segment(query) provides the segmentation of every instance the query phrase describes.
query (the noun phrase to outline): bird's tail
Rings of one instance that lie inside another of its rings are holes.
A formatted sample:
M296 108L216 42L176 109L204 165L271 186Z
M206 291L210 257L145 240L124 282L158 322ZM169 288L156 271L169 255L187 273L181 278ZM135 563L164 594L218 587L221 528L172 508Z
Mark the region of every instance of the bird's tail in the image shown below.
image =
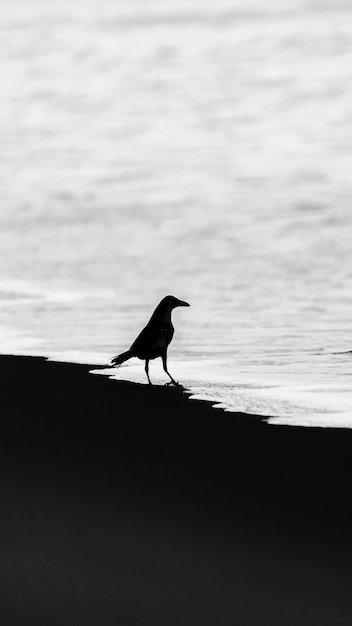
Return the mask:
M119 355L118 355L111 359L111 366L119 366L126 361L131 358L132 358L133 354L132 354L131 350L127 350L129 351L124 352Z

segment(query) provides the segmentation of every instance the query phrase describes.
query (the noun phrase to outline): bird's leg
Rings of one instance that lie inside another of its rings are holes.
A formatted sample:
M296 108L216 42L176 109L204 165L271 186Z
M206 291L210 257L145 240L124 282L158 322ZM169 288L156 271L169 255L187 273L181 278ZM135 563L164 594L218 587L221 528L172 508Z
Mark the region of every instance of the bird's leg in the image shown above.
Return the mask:
M171 381L170 383L165 383L168 385L172 384L175 386L179 386L179 383L175 381L171 375L168 371L167 366L167 355L166 350L162 357L163 368L165 372L169 377Z
M149 376L149 361L147 358L145 361L145 370L148 380L149 385L152 385L152 383Z

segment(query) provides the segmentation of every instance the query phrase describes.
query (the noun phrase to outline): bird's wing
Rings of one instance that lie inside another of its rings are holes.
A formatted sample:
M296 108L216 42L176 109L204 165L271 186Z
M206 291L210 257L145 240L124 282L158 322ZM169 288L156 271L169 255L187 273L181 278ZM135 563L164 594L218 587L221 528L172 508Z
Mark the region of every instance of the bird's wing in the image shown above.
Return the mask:
M137 356L144 358L152 358L159 355L169 344L172 339L174 331L172 325L168 324L156 325L148 324L140 333L132 345L130 350Z

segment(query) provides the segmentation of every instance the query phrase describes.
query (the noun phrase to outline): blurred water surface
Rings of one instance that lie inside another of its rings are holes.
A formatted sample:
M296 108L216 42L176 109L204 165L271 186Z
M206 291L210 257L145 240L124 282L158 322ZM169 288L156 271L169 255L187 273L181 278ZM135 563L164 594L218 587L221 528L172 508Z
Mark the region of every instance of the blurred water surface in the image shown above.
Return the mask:
M4 0L0 26L0 202L0 319L2 352L26 352L101 363L130 344L160 298L170 292L191 303L191 309L175 311L176 333L170 352L170 369L199 396L215 398L226 407L269 414L287 423L352 426L351 351L352 213L351 143L352 137L352 6L346 2L284 0L276 2L221 0L214 4L203 0L134 0L124 1L62 0L57 4L39 0ZM143 378L142 366L121 367L117 376ZM156 380L161 379L159 364L154 366Z

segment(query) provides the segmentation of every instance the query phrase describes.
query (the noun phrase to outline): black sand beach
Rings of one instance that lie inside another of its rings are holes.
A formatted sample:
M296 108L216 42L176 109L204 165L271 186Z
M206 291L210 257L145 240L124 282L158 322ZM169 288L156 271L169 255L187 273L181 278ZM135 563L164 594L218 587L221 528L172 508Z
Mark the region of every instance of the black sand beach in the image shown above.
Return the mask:
M1 400L0 485L1 508L0 617L3 626L35 624L39 626L141 626L149 623L155 626L345 626L352 624L352 540L350 502L352 471L352 432L348 430L308 429L269 426L262 418L222 412L208 403L192 400L181 390L119 382L88 373L94 367L50 362L40 358L1 356L0 365L2 388Z

